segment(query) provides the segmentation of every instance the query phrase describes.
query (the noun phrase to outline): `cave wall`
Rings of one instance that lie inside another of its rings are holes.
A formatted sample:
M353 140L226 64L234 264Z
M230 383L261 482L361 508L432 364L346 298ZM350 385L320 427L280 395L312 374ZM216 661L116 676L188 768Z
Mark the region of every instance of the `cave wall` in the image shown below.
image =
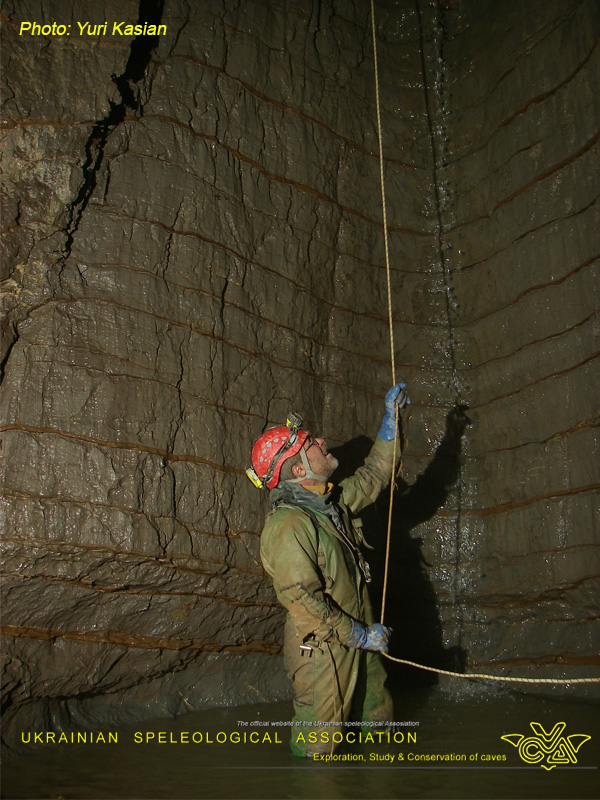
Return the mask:
M253 438L294 408L338 444L362 433L374 438L390 378L370 33L367 4L263 3L166 3L160 19L169 33L148 42L108 35L28 38L18 34L21 19L41 19L39 6L5 3L5 143L10 150L5 201L6 320L3 395L5 541L4 662L7 732L12 727L125 720L142 713L180 713L207 703L246 702L288 695L280 658L282 615L259 561L259 534L267 505L244 475ZM383 52L389 182L396 188L390 211L402 347L398 358L415 371L438 343L439 276L429 275L434 227L428 220L430 152L419 73L420 54L413 17L411 30ZM422 403L444 405L431 369L416 389L415 417L435 413ZM138 17L136 3L96 7L91 23ZM44 19L75 24L90 12L76 3L68 20L61 3L44 7Z
M67 4L3 3L3 140L7 152L3 218L5 332L2 393L4 545L3 658L6 734L18 726L88 724L287 696L280 655L282 615L258 560L259 535L267 503L244 477L253 438L295 409L334 446L377 433L383 395L391 380L368 2L166 2L140 4L146 20L167 24L166 36L19 36L19 21L138 20L138 3ZM415 3L377 3L397 371L409 382L413 399L404 470L405 526L399 531L395 561L404 585L421 594L403 596L407 656L460 649L469 663L591 659L593 652L591 574L595 494L590 455L594 427L593 356L598 303L594 270L593 114L598 22L594 2L533 4ZM449 468L430 480L432 462Z
M597 665L600 642L598 623L598 513L599 505L598 420L598 315L600 292L598 269L599 107L598 99L600 8L595 2L467 3L461 19L449 11L438 12L431 28L437 27L437 89L431 93L440 130L435 149L439 186L449 192L441 198L441 248L451 282L449 312L456 345L454 352L458 381L469 405L470 426L462 472L462 504L457 541L460 569L449 593L450 606L460 604L456 638L468 643L470 661L515 666L552 664L565 665L544 674L587 674L576 665Z
M467 648L469 661L485 666L563 665L527 674L584 674L598 663L598 511L599 507L598 416L598 317L600 286L598 270L599 106L598 99L600 8L595 2L533 2L524 2L446 4L423 13L426 28L430 111L436 128L434 151L440 214L440 253L448 277L450 318L457 383L471 422L465 441L456 532L457 572L436 579L448 641ZM439 564L440 547L430 540L427 559Z

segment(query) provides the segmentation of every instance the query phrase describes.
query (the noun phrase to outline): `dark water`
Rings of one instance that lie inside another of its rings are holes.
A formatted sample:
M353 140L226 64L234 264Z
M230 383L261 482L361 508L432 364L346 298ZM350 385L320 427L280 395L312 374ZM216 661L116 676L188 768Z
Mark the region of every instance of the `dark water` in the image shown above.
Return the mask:
M541 698L470 684L413 691L397 695L396 721L420 723L416 726L399 726L396 731L404 733L404 743L370 742L343 746L337 753L362 757L364 761L317 763L296 759L288 753L289 728L273 726L273 722L291 720L291 703L257 705L197 712L176 719L114 729L118 743L33 745L27 753L3 766L2 798L144 798L148 800L208 798L600 798L600 704L582 700L577 688L565 699ZM500 737L509 733L529 737L528 756L549 758L540 748L530 722L539 723L547 734L555 733L555 741L546 746L555 759L567 759L550 770L523 760L514 745ZM217 739L245 732L261 739L268 735L272 743L219 743ZM451 761L416 760L436 754L455 758ZM416 734L416 741L408 741L408 730ZM559 737L557 723L566 723ZM192 743L201 733L203 742ZM157 742L160 732L166 742Z

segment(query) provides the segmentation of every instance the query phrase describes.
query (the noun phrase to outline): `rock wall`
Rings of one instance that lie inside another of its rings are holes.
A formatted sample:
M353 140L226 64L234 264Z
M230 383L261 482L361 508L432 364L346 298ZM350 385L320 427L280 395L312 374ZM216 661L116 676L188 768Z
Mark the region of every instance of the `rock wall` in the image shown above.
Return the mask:
M352 462L376 434L390 368L369 3L186 1L106 2L102 4L3 2L3 136L6 153L3 248L6 268L2 400L5 529L4 638L5 736L21 727L86 725L286 695L280 650L283 616L258 560L259 534L267 504L243 475L253 438L295 408ZM403 627L396 654L449 662L581 661L593 656L591 575L594 493L589 454L595 429L591 386L598 302L593 282L594 206L593 72L597 57L598 12L593 2L533 4L526 14L517 4L403 2L377 3L397 371L409 382L414 401L397 515L390 621ZM22 20L71 24L71 36L20 35ZM159 36L112 35L113 20L167 25ZM386 498L367 520L379 541ZM561 57L542 67L560 42ZM91 22L80 36L77 21Z
M564 668L545 669L542 674L584 675L586 670L575 665L598 665L598 514L599 502L598 439L598 334L600 287L598 279L598 135L599 105L595 87L599 72L600 6L587 2L470 3L423 9L429 109L434 131L435 174L440 220L440 259L447 277L449 318L453 336L452 358L460 397L468 403L470 420L461 473L460 504L453 519L457 569L451 572L435 537L428 539L427 560L436 564L434 581L447 640L466 649L469 661L487 667L556 664Z
M177 713L206 702L243 702L287 693L279 655L283 617L258 560L259 535L266 506L244 475L252 439L294 407L339 442L360 431L375 436L389 369L368 8L319 10L319 4L216 3L190 7L172 2L153 10L168 34L141 43L110 35L110 20L138 18L134 3L96 8L95 26L109 20L108 35L28 38L19 34L20 20L39 18L39 8L6 5L6 38L13 55L6 66L5 141L11 151L6 218L8 336L4 359L3 414L7 524L4 615L6 712L29 725L101 720L108 714ZM388 53L386 129L400 132L389 140L389 176L409 199L392 218L399 246L408 251L394 275L404 310L400 322L415 354L423 348L407 331L416 328L429 350L439 338L419 300L428 287L426 249L429 144L388 107L402 80L404 114L424 121L422 89L411 89L409 77L421 63L415 42ZM60 3L43 14L73 26L88 13L75 4L68 20Z

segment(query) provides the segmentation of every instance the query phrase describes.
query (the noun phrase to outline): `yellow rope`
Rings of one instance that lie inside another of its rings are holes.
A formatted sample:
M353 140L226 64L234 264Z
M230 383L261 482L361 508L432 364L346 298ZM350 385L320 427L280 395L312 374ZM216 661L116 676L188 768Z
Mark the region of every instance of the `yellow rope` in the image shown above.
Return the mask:
M393 328L391 277L385 190L382 134L376 32L375 9L374 0L371 0L371 15L373 48L377 126L379 146L379 162L386 269L388 312L391 360L392 385L396 385L394 335ZM600 683L600 678L561 679L504 677L479 673L461 673L434 668L403 659L395 658L384 652L383 655L391 661L423 670L454 677L507 682L563 685L593 683ZM390 497L388 516L381 612L381 625L384 621L391 543L391 535L394 489L397 437L395 437L393 454Z
M371 0L371 8L372 30L374 62L376 105L377 123L379 146L379 160L382 206L382 215L384 238L387 285L388 315L390 339L392 385L396 384L395 369L395 362L392 303L389 245L385 190L382 132L380 109L380 101L378 67L376 33L374 0Z
M391 661L435 673L449 676L470 679L477 679L493 681L522 683L564 685L594 683L600 683L600 678L585 678L565 679L543 678L533 678L502 676L493 675L481 673L462 673L425 666L408 660L394 657L387 653L383 653L384 656Z
M385 192L383 150L379 86L376 32L374 0L371 0L371 13L373 45L377 125L379 145L379 159L383 225L386 269L389 330L390 342L392 385L396 384L393 322L389 244ZM394 439L390 499L388 514L387 536L384 572L384 580L382 593L381 622L383 624L388 581L393 502L394 475L396 460L397 435ZM398 411L396 407L396 428Z

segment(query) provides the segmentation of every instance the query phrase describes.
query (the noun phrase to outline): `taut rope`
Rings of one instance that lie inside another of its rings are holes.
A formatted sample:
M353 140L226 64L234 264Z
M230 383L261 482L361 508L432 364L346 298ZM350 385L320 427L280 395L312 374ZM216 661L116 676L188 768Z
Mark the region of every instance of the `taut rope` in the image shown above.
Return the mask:
M371 12L376 102L377 126L379 146L379 160L383 226L387 285L388 314L390 346L392 385L396 385L395 356L392 304L391 277L385 189L383 151L380 105L378 65L374 1L371 0ZM394 439L390 499L388 517L384 574L381 613L381 624L384 620L388 578L393 507L393 493L397 445L397 435ZM398 410L396 406L396 428Z

